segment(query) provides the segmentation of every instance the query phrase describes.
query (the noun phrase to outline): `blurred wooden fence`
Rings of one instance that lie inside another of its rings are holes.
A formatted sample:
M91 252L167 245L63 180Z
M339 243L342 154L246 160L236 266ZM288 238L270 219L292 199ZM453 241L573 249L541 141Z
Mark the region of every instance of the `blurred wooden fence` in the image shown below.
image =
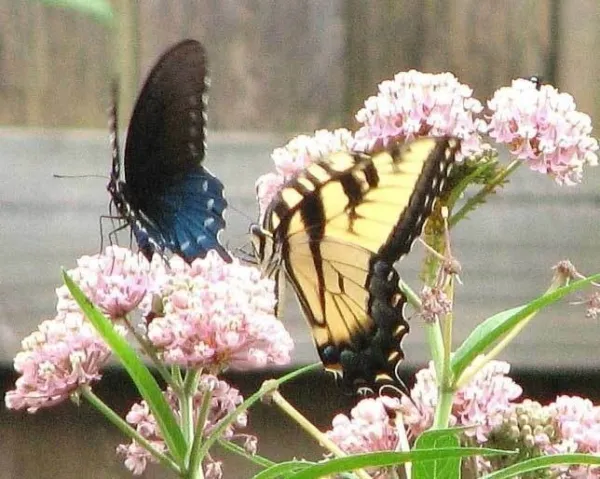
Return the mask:
M352 116L368 95L375 93L377 83L399 71L415 68L425 71L452 71L482 99L515 77L537 74L575 96L580 109L600 118L600 57L594 54L600 47L600 2L593 0L429 0L421 3L410 0L175 0L112 0L116 14L113 28L106 27L77 12L42 5L36 1L0 0L0 125L104 127L109 80L118 71L123 89L124 112L128 111L140 82L160 53L172 43L189 36L201 40L208 49L213 82L209 115L211 128L235 130L310 130L321 127L352 126Z

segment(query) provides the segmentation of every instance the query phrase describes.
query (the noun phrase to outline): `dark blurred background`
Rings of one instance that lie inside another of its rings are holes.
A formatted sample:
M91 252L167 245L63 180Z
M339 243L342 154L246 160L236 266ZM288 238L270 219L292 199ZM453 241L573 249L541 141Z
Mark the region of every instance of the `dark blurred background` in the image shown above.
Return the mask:
M121 81L123 127L141 82L162 51L179 40L190 37L200 40L208 49L211 78L207 166L225 183L230 205L227 234L231 247L244 245L248 223L255 218L254 180L272 168L269 153L296 134L320 128L355 127L353 115L381 81L411 68L429 72L450 71L473 88L480 101L515 78L536 75L575 96L579 109L590 114L596 125L600 112L600 60L595 54L600 46L600 5L594 0L505 0L435 0L422 3L404 0L295 0L196 0L112 1L113 21L32 1L0 0L0 220L0 394L13 387L15 377L11 362L23 337L53 315L61 266L73 267L78 256L99 251L98 217L108 211L104 179L54 180L52 174L108 174L110 153L105 125L110 80L117 74ZM455 344L486 316L537 297L548 287L554 263L568 257L586 275L600 271L598 244L600 229L600 171L587 170L583 185L575 188L558 187L549 179L521 168L508 186L453 231L453 251L463 265L463 286L457 287ZM68 405L31 415L0 410L0 478L131 477L113 453L122 437L86 405ZM584 317L584 308L565 302L540 313L500 358L511 362L515 379L524 387L525 396L549 402L559 394L579 394L600 400L599 365L600 324ZM322 457L320 449L273 407L260 404L250 412L249 430L259 435L259 452L275 460ZM336 412L349 410L355 400L342 395L328 374L305 376L283 388L286 396L321 427L327 427ZM120 412L125 412L139 397L127 379L115 366L94 389ZM303 365L317 360L308 331L290 294L286 321L297 343L293 365ZM417 369L426 365L429 354L417 320L405 342L407 383ZM245 462L215 450L215 457L225 457L225 478L247 478L255 471ZM265 379L282 372L258 374L229 374L229 379L248 396ZM416 289L420 247L399 266L403 277ZM161 470L152 467L143 477L165 477Z

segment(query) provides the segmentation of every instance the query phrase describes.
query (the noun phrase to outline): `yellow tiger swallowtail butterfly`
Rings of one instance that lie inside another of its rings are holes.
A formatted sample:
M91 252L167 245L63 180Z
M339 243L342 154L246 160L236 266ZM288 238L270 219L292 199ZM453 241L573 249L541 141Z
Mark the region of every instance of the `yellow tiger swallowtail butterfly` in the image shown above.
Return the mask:
M255 254L267 275L272 276L282 271L293 287L303 312L309 323L318 353L325 367L342 375L342 385L351 390L380 388L387 384L394 384L406 392L406 388L398 375L397 368L404 355L400 344L409 329L403 310L407 299L398 286L399 277L392 265L409 252L414 240L419 237L437 199L446 192L448 176L460 143L454 138L427 138L415 140L372 155L356 153L337 153L324 160L313 163L284 185L267 208L262 223L251 227Z

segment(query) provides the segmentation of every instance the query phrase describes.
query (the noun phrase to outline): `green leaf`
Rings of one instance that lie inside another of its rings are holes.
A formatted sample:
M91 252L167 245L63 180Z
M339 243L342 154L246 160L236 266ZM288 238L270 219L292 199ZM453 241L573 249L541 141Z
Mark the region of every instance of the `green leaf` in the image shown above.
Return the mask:
M447 448L429 449L407 452L380 452L356 455L333 459L310 466L295 474L289 475L287 479L311 479L344 472L372 467L385 467L410 462L415 463L419 461L436 461L451 458L458 458L474 456L490 456L512 454L514 452L495 449L468 447L463 448Z
M459 376L473 360L477 356L485 352L497 339L506 334L522 320L527 318L528 315L518 315L524 310L526 306L520 306L496 314L490 317L475 327L466 339L457 349L453 355L451 362L451 367L455 378Z
M283 477L288 477L292 474L311 466L315 464L314 462L298 461L290 461L277 464L262 471L253 477L253 479L273 479Z
M457 379L473 361L477 356L486 352L499 340L508 334L522 322L529 320L531 315L563 298L563 297L588 285L593 281L600 281L600 273L587 278L577 281L539 297L528 304L510 309L499 313L485 320L474 329L452 356L451 365L453 376Z
M445 203L451 210L460 198L462 198L466 190L470 185L479 184L485 184L493 179L500 171L501 167L497 159L497 154L490 153L482 158L474 160L468 159L461 163L455 165L452 169L449 181L449 187L451 192ZM474 209L476 205L471 208Z
M109 0L36 0L47 5L75 10L93 17L95 20L108 26L112 26L114 19L114 15L112 7Z
M412 479L428 479L432 478L453 479L460 479L460 474L461 462L460 457L451 457L432 461L417 462L413 465L412 474ZM427 431L419 436L415 443L414 451L426 449L453 448L460 447L460 442L456 430L448 429L438 430Z
M485 203L487 196L492 194L508 182L507 178L523 163L519 160L514 160L506 167L499 165L494 157L484 153L485 160L482 158L484 164L488 161L493 164L494 168L478 170L475 175L483 174L483 182L484 186L475 194L467 199L459 211L455 213L449 218L448 223L450 228L454 227L458 222L464 218L479 205ZM454 201L458 200L458 195L461 193L460 188L465 188L469 184L459 184L450 196ZM447 202L449 207L455 206L454 203ZM469 182L469 179L464 180Z
M557 455L546 456L530 459L508 467L499 471L483 476L483 479L506 479L514 477L521 477L523 474L550 467L550 466L569 465L600 465L600 457L589 454L555 454Z
M187 447L184 438L170 406L165 399L157 382L136 352L129 344L115 329L113 325L85 296L64 270L62 276L67 287L85 315L121 362L154 415L169 451L179 464L185 456Z

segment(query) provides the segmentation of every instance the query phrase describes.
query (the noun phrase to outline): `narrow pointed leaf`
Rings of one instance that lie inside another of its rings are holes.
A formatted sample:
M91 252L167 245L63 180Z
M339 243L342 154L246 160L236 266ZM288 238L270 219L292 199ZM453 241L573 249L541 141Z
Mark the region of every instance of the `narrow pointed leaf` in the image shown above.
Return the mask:
M539 457L527 460L493 473L483 476L483 479L504 479L520 477L527 473L547 468L553 466L578 465L583 465L600 466L600 457L588 454L575 454L559 454L548 456Z
M128 343L115 329L113 325L86 297L77 285L72 280L64 270L62 276L67 287L87 318L93 325L111 349L113 353L117 356L151 410L159 426L166 444L173 457L179 462L185 457L186 449L185 441L171 409L164 397L158 384L135 350Z
M493 449L469 447L470 448L449 448L429 449L407 452L380 452L356 455L328 460L309 467L295 474L288 475L286 479L312 479L359 469L363 469L371 467L385 467L410 462L414 464L419 461L435 461L453 457L458 458L474 456L490 456L512 454L512 451L508 451Z
M524 305L501 312L487 319L476 327L455 352L451 361L451 367L454 377L459 377L477 356L486 352L499 340L506 335L523 321L528 320L531 315L563 298L563 297L588 285L593 281L600 281L600 273L575 282L539 297L528 304Z
M262 471L253 477L253 479L273 479L285 477L289 477L290 475L299 471L307 468L315 464L314 462L298 461L291 461L277 464Z

